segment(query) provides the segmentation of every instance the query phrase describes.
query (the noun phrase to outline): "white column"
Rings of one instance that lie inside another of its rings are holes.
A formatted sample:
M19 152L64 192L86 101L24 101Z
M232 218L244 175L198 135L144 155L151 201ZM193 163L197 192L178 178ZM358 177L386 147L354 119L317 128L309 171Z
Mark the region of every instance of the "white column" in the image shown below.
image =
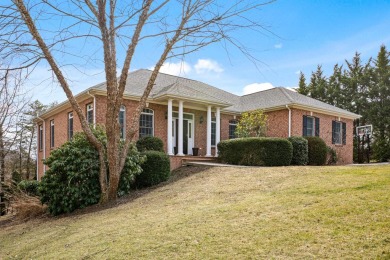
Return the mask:
M220 109L218 106L216 109L216 139L215 154L216 158L218 155L218 150L217 146L220 141Z
M167 151L168 155L173 155L173 151L172 153L173 147L173 143L172 130L173 132L172 125L172 99L169 99L168 102L167 120L167 127L168 131L167 136Z
M178 154L179 156L183 156L184 155L183 152L183 101L179 101L179 109L178 132Z
M211 106L209 105L207 109L207 141L206 156L211 156Z

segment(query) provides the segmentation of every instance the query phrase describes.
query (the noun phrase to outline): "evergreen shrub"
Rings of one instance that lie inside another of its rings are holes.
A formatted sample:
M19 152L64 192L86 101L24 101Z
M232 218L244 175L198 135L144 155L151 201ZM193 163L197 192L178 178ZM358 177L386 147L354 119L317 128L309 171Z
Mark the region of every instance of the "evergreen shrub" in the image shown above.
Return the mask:
M325 165L327 158L327 146L324 141L324 140L319 137L315 137L311 136L309 137L305 137L308 141L308 157L309 159L308 164L311 165Z
M327 146L327 164L330 165L335 165L337 163L338 159L336 150L331 147Z
M146 151L141 154L146 157L145 161L141 164L142 172L136 176L135 185L137 188L153 186L165 181L169 179L170 175L170 160L168 155L163 152L155 151Z
M157 151L164 152L163 147L163 142L160 138L151 136L147 136L147 137L140 138L136 143L137 148L139 152L150 151Z
M293 146L287 139L279 138L255 137L249 138L240 138L221 141L218 145L219 159L226 163L237 165L260 166L286 166L290 165L293 153Z
M39 189L39 182L35 180L21 180L23 181L19 182L17 186L18 188L19 189L24 192L31 196L39 196L38 187Z
M47 204L51 214L56 215L63 213L68 213L80 208L95 204L99 202L101 194L99 179L99 171L100 167L98 151L89 143L84 133L79 133L74 135L71 141L67 142L52 152L48 158L44 162L49 168L45 173L39 186L39 190L41 198L41 202ZM124 168L121 174L118 190L118 197L129 193L131 184L134 180L136 174L138 174L142 171L140 164L143 159L137 151L134 145L129 149ZM106 136L104 130L97 128L94 132L98 139L106 143Z
M292 158L291 165L307 165L308 161L308 142L305 138L296 136L292 137L287 138L291 143L293 147L293 154Z

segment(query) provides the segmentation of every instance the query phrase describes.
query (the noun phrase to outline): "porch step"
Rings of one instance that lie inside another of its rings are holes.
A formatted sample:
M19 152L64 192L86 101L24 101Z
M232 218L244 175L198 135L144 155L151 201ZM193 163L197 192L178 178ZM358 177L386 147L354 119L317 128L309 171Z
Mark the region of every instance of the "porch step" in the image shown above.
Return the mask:
M212 163L217 162L217 159L213 157L198 157L194 156L192 157L187 157L182 159L182 166L192 165L190 164L193 162L207 162Z

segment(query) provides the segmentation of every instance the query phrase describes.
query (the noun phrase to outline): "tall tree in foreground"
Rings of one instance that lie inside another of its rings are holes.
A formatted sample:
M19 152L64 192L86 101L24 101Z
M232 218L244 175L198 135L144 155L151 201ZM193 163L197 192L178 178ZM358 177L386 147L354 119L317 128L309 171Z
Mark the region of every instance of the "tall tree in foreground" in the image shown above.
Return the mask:
M60 86L64 91L74 111L79 117L82 128L88 139L98 149L100 164L100 181L102 196L102 202L116 198L119 179L132 140L138 129L140 114L152 89L158 73L164 62L171 58L183 56L217 42L223 41L237 47L248 57L253 57L234 36L234 32L246 29L256 31L265 29L254 17L259 17L259 8L273 1L243 0L232 1L216 0L151 0L135 1L97 0L93 2L89 0L79 1L67 0L39 1L9 0L10 4L2 3L0 27L4 32L0 40L0 49L5 57L10 57L16 52L19 58L28 57L20 62L21 66L28 66L36 64L42 59L47 61ZM68 55L80 56L83 51L77 48L86 44L98 46L97 52L101 57L88 57L86 63L101 59L104 65L107 90L107 107L106 116L107 148L94 136L79 105L72 92L62 66L70 61L66 59L68 52L74 51ZM132 122L126 134L125 146L120 145L118 117L123 98L127 78L138 46L147 42L159 43L160 55L156 58L154 68L136 110L133 115ZM109 178L106 174L105 158L108 158ZM124 57L117 55L122 47L124 51ZM58 61L63 59L63 65ZM58 25L55 21L62 21ZM53 24L46 21L50 19ZM117 72L121 70L118 77Z

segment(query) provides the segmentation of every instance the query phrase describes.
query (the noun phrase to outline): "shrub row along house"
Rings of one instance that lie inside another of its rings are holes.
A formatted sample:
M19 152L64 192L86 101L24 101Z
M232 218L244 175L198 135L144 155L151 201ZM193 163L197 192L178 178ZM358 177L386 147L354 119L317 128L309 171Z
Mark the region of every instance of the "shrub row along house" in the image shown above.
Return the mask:
M171 169L178 168L184 155L193 155L193 148L199 148L199 156L217 156L217 142L235 137L235 127L242 112L263 109L268 116L267 136L276 137L303 136L318 136L324 139L327 144L336 150L341 164L351 163L353 155L353 120L359 118L358 115L299 94L284 88L275 88L243 96L238 96L201 82L180 77L160 73L158 76L145 108L141 114L139 131L136 138L147 136L155 136L163 139L165 151L171 156ZM45 173L45 166L41 161L49 156L51 151L71 138L75 132L81 131L80 122L68 102L63 102L45 113L39 116L37 120L38 132L38 180ZM142 69L129 74L119 118L121 126L121 135L123 136L130 122L132 114L149 79L152 71ZM75 97L84 109L88 121L92 124L104 124L106 107L106 84L102 83L86 90Z

